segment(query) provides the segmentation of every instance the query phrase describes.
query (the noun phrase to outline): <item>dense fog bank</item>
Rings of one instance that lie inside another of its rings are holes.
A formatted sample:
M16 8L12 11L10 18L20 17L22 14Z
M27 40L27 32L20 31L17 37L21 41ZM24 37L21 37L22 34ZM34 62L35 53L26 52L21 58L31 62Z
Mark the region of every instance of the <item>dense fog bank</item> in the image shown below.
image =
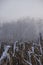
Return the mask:
M6 41L11 40L15 41L18 40L37 40L39 36L39 32L41 32L43 36L43 20L40 19L36 20L28 18L24 18L26 19L21 19L16 22L7 23L3 23L3 26L0 26L0 40L8 40Z

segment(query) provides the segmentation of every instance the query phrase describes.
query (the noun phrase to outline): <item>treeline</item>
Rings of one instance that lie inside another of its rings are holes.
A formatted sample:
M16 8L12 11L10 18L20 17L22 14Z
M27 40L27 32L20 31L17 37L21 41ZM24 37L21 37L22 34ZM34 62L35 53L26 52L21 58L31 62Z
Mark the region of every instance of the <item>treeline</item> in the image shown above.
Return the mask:
M27 18L23 18L25 19L21 19L16 22L13 22L13 21L10 23L5 23L1 26L0 27L0 40L3 40L5 41L8 40L6 41L11 40L9 41L13 40L11 41L22 40L37 40L39 35L39 32L43 33L43 20L40 19L38 20ZM43 35L43 34L42 33L42 35Z

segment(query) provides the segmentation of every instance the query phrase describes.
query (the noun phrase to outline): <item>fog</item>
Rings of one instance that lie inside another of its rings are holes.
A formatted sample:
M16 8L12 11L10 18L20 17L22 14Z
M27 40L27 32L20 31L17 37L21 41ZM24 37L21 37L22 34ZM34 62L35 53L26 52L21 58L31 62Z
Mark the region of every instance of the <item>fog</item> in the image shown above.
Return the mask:
M43 19L43 0L0 0L0 20L1 24L2 22L6 22L7 19L7 22L13 20L17 20L21 18L29 16L31 18L39 18ZM4 20L5 21L3 21L3 20Z
M6 41L7 39L7 41L11 40L14 41L18 40L21 41L19 40L25 41L23 40L27 41L31 40L29 41L34 40L32 41L38 40L39 34L41 31L43 37L43 20L42 19L38 19L38 20L27 18L23 18L25 19L20 19L16 22L12 21L14 22L9 23L5 23L1 26L0 27L0 40L2 40Z
M39 38L39 34L41 31L43 37L43 0L0 0L0 40L15 40L13 41L20 40L37 40L38 36Z

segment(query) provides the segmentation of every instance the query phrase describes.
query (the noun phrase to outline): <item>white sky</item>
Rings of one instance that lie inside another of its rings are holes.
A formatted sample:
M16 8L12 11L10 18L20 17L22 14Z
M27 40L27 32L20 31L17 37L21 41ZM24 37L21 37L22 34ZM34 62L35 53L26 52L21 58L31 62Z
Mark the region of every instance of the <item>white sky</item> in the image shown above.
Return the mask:
M14 20L24 17L28 17L26 16L37 18L38 17L43 19L43 0L0 0L0 19L1 21L6 20Z

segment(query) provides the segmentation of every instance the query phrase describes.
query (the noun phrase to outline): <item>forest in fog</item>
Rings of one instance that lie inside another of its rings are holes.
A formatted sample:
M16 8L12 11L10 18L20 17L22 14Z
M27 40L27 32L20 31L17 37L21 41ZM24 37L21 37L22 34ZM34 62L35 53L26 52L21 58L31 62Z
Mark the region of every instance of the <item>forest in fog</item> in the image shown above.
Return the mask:
M26 40L24 41L29 40L27 41L31 40L29 41L33 40L37 40L39 36L40 31L41 32L43 37L43 20L41 19L36 19L38 20L27 18L23 18L25 19L18 19L20 20L13 22L15 21L13 21L9 23L3 23L2 26L0 24L0 40L8 40L6 41L13 40L13 41L20 40Z

